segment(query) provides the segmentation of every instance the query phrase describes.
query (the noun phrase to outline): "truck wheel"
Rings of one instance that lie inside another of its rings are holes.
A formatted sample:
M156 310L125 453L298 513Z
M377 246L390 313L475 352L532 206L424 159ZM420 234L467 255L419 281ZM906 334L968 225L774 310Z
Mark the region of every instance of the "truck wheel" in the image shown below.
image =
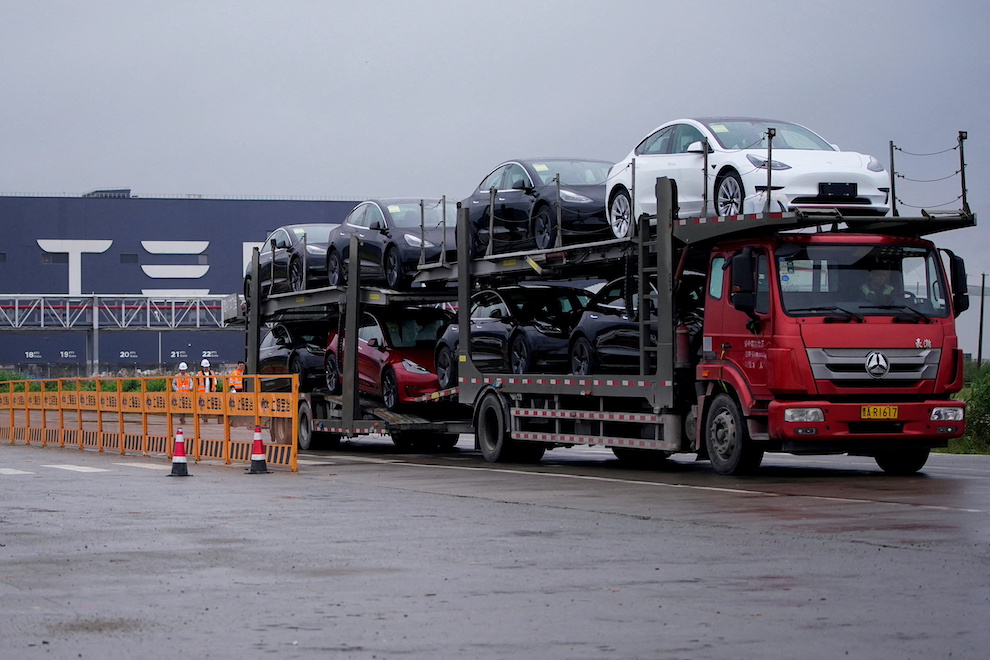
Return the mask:
M875 457L876 462L885 473L893 475L909 475L918 472L926 463L930 454L930 449L902 449L900 450L878 453Z
M485 460L489 462L497 462L509 460L507 448L509 444L506 417L499 396L489 391L482 399L478 406L477 417L475 429L478 444Z
M312 430L312 423L313 417L310 405L306 400L300 402L298 417L299 430L298 435L298 449L303 450L334 449L338 447L342 436L336 433L321 432Z
M440 389L448 389L457 386L457 365L452 352L448 346L442 346L439 350L435 362L436 371L438 378Z
M533 220L533 231L537 249L545 250L554 247L556 239L556 218L548 205L543 205Z
M270 424L270 433L273 442L277 444L289 444L292 442L291 431L291 419L281 418L272 418Z
M755 447L749 437L746 422L735 400L727 394L719 394L714 400L708 412L705 429L706 446L710 460L716 472L725 475L736 475L752 473L760 466L764 451Z
M345 267L342 260L339 252L335 249L331 249L328 254L327 259L327 269L329 286L334 287L343 286L346 281Z
M720 176L716 183L716 192L715 196L716 212L718 216L732 216L742 213L743 203L745 196L742 180L739 174L733 170L730 170Z
M625 189L619 188L613 195L608 208L608 218L613 234L617 238L625 238L632 237L635 230L632 215L632 207L628 193Z

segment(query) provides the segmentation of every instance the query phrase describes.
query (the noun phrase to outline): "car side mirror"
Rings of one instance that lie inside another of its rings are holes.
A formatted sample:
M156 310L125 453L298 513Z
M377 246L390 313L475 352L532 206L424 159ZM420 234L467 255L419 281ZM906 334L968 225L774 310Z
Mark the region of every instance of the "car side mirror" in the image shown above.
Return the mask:
M367 343L368 346L374 348L378 348L380 345L378 338L370 338Z
M522 178L513 182L512 187L513 190L520 190L525 191L531 189Z
M701 154L705 153L705 144L701 141L695 141L690 144L687 148L687 153L696 153ZM709 144L708 151L710 153L713 151Z

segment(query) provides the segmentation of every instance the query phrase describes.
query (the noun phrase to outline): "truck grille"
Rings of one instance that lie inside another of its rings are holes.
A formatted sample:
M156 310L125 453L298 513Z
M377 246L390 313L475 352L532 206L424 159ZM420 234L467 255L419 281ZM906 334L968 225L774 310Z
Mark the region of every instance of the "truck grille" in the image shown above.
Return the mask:
M808 348L807 352L814 379L833 381L837 386L858 387L876 385L878 381L883 382L890 386L907 386L922 380L935 380L940 360L941 349L830 349ZM877 351L885 356L889 365L888 374L874 380L866 370L867 355Z

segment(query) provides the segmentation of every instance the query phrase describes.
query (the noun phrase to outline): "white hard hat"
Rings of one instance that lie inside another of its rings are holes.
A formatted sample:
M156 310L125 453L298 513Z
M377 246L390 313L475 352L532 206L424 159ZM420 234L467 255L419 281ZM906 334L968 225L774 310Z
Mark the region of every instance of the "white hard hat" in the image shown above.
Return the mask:
M187 364L184 362L180 362L178 366L179 370L187 370Z
M201 362L201 367L206 368L210 367L210 363L208 359L203 359Z

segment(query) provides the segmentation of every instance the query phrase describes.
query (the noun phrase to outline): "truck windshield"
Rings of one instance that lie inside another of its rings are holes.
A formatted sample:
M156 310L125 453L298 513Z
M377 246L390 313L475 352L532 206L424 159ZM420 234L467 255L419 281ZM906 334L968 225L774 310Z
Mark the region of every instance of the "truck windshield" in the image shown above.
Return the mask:
M861 244L792 245L780 247L775 254L776 267L784 310L790 316L839 315L854 320L867 316L890 315L902 316L924 322L932 318L949 316L948 291L937 255L933 250L920 246Z

